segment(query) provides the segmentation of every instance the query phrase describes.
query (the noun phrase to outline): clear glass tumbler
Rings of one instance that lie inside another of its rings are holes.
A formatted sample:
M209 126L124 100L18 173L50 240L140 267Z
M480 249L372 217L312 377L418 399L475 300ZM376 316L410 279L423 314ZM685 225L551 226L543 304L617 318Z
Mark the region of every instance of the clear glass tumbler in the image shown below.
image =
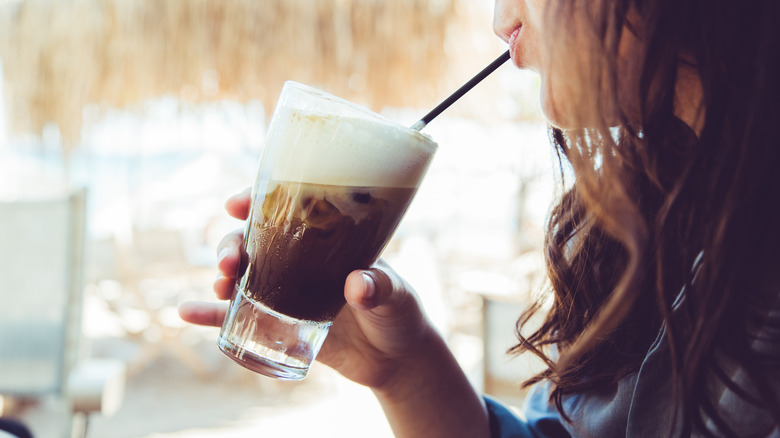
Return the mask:
M308 86L293 82L286 82L273 114L252 195L252 205L245 232L244 255L239 279L218 340L219 348L229 357L243 366L261 374L287 380L298 380L305 377L323 342L334 319L345 303L343 292L345 279L352 270L370 267L379 256L405 213L438 146L433 140L413 129L396 124L366 109Z

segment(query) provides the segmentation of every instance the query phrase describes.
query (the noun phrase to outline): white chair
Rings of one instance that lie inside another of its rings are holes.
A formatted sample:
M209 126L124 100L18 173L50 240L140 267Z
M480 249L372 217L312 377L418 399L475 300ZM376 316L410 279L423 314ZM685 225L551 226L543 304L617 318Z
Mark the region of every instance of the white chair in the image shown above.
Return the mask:
M58 429L62 438L86 434L86 416L92 413L113 414L121 404L124 388L124 364L114 360L85 360L81 343L81 335L85 233L85 190L74 190L56 194L48 198L6 201L0 200L0 395L23 397L55 396L62 406Z

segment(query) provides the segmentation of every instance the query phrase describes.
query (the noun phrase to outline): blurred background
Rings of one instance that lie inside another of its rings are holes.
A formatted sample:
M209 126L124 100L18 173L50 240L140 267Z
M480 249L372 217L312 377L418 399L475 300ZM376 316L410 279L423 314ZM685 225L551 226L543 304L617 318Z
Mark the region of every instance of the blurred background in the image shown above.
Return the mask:
M463 0L0 0L0 297L0 414L26 422L37 437L87 436L96 438L277 436L286 433L327 437L393 436L371 393L317 364L303 382L278 382L246 371L222 355L214 345L218 329L188 326L177 317L176 305L190 299L213 300L217 243L224 234L243 225L223 212L224 199L252 184L270 115L284 80L301 81L368 107L406 125L413 123L507 48L492 32L492 1ZM448 341L475 386L515 407L522 405L521 381L540 366L531 357L509 357L517 316L543 286L542 231L554 190L554 163L538 101L538 78L507 63L425 129L441 147L408 215L383 255L419 292L429 316Z

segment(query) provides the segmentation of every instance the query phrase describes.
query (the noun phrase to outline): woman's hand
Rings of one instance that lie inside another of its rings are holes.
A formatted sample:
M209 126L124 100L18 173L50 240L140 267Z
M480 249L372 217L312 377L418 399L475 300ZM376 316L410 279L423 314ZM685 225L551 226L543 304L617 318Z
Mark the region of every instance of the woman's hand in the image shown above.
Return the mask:
M333 368L348 379L371 388L377 396L396 435L400 437L459 436L479 437L489 433L485 408L481 398L473 389L444 341L427 320L413 289L384 262L380 260L370 269L353 271L346 279L344 292L347 303L336 318L317 358L321 362ZM243 229L227 235L219 245L218 277L213 286L218 299L227 300L232 296L236 281L246 267L242 260L247 260L243 249ZM220 326L225 316L226 303L187 302L180 306L179 313L185 321L203 325ZM250 191L246 190L225 202L229 214L239 219L247 219L250 207Z
M371 269L354 271L347 278L345 284L345 296L347 303L334 322L317 358L321 362L333 368L349 379L375 389L389 384L408 359L419 358L428 348L427 344L438 336L424 317L418 300L409 285L396 274L387 264L380 260ZM241 276L246 266L242 266L241 260L246 260L243 251L243 229L239 229L224 237L218 248L218 265L219 275L214 284L214 291L219 299L228 300L232 295L237 277ZM190 302L181 304L180 315L186 321L202 325L221 326L226 310L226 303L211 303ZM250 189L230 198L226 203L226 209L230 215L239 219L247 219L250 206Z

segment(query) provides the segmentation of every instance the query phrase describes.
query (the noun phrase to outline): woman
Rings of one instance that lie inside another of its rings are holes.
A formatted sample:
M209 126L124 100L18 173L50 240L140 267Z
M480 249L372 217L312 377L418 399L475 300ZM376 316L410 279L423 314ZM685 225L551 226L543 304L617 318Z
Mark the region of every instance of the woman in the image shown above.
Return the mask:
M544 359L548 368L525 384L533 385L524 420L518 419L498 404L475 393L443 341L426 320L411 288L384 263L350 274L345 285L346 306L335 323L318 359L348 378L373 389L398 437L561 436L780 436L780 259L780 238L772 228L780 222L780 185L774 175L780 152L773 130L780 125L780 25L780 3L775 0L734 1L610 0L496 0L494 31L509 44L515 65L537 71L541 78L541 103L561 160L570 163L576 176L554 208L549 221L545 249L555 302L538 331L520 338L514 352L531 351ZM220 244L220 276L214 287L218 297L226 300L232 292L242 236L234 232ZM225 310L191 302L181 307L182 318L195 323L219 325ZM250 196L246 192L227 201L227 210L235 217L246 218ZM536 305L519 318L518 329L540 308Z

